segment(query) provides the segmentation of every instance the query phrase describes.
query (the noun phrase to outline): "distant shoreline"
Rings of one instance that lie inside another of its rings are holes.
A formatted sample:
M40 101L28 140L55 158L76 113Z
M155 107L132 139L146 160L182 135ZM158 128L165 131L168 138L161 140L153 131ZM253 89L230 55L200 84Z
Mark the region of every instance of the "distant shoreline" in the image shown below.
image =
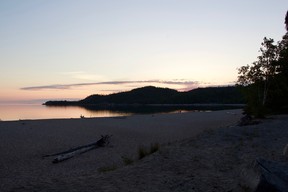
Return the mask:
M124 113L135 114L146 114L169 113L173 112L196 111L214 111L234 109L243 109L245 105L243 104L108 104L110 103L102 104L73 104L71 105L63 103L63 104L50 105L46 105L44 106L51 107L67 107L71 106L72 107L74 106L79 107L85 109L89 111L99 111L103 110L107 111Z
M138 107L145 106L161 106L166 107L174 106L172 107L183 106L189 106L194 107L203 106L207 107L214 106L224 106L239 107L243 107L246 105L244 104L239 104L235 103L230 104L212 103L208 103L204 104L200 103L190 104L136 104L118 104L112 103L94 104L82 104L77 102L71 101L50 101L53 103L44 103L41 105L50 106L89 106L130 106L134 107L134 106ZM56 103L60 102L59 103L59 104Z
M177 106L226 106L230 105L241 104L245 103L245 100L239 89L235 86L231 87L222 87L204 88L200 88L185 92L179 92L176 90L166 88L162 88L150 86L134 89L130 91L117 93L108 95L99 95L95 94L89 96L84 99L77 101L69 101L65 100L59 101L48 101L43 104L49 106L113 106Z

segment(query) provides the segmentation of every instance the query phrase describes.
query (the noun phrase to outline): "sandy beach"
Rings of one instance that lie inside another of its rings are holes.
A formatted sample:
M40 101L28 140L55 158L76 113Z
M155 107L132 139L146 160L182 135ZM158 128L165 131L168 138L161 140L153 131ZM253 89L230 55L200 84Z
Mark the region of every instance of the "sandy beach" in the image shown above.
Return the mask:
M283 160L282 151L288 140L288 116L275 116L271 119L261 120L261 124L242 127L236 126L242 115L242 110L225 110L210 112L194 112L172 114L138 115L124 117L102 118L70 119L40 120L0 121L0 191L134 191L233 191L237 186L240 170L256 158L261 157L277 160ZM43 155L52 154L97 141L103 135L112 135L109 146L95 149L58 164L52 164L53 157L43 158ZM161 145L158 151L138 161L138 151L140 146L148 147L155 142ZM131 159L133 163L126 166L123 159Z

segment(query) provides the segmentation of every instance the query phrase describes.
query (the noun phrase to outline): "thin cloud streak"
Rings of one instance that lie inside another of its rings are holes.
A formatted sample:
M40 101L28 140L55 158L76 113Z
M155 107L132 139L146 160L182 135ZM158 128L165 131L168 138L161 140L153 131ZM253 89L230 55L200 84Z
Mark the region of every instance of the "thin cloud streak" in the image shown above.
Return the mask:
M59 84L40 86L34 86L19 88L22 90L32 90L36 91L41 90L49 90L53 89L58 90L70 89L74 87L88 86L101 85L114 85L131 84L135 84L156 83L171 85L178 85L191 86L195 86L199 85L199 82L197 81L171 81L153 80L147 80L145 81L109 81L101 82L87 83L69 84Z

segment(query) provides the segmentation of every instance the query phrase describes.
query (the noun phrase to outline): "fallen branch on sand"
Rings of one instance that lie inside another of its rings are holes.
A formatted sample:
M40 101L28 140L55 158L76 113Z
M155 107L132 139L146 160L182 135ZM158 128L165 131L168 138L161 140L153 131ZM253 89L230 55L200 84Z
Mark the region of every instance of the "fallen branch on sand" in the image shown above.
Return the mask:
M55 163L58 163L69 159L79 154L81 154L91 150L99 147L103 147L109 144L111 142L109 141L112 135L102 135L100 140L99 140L96 142L74 148L68 150L63 152L52 154L42 156L45 157L58 156L51 162Z

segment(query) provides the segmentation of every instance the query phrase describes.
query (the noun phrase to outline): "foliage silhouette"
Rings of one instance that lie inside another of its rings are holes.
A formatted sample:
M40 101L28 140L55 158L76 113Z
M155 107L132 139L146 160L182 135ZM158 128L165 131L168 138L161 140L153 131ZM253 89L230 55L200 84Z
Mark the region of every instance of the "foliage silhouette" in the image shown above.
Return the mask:
M237 83L242 86L243 91L246 97L247 102L247 106L245 109L246 113L254 115L258 117L264 117L268 113L287 113L288 111L288 42L288 35L287 33L283 36L282 40L275 43L273 39L265 37L261 45L262 46L260 49L261 54L258 58L258 60L254 62L250 65L243 66L237 70L239 75ZM288 11L285 20L286 28L288 31L287 27Z

